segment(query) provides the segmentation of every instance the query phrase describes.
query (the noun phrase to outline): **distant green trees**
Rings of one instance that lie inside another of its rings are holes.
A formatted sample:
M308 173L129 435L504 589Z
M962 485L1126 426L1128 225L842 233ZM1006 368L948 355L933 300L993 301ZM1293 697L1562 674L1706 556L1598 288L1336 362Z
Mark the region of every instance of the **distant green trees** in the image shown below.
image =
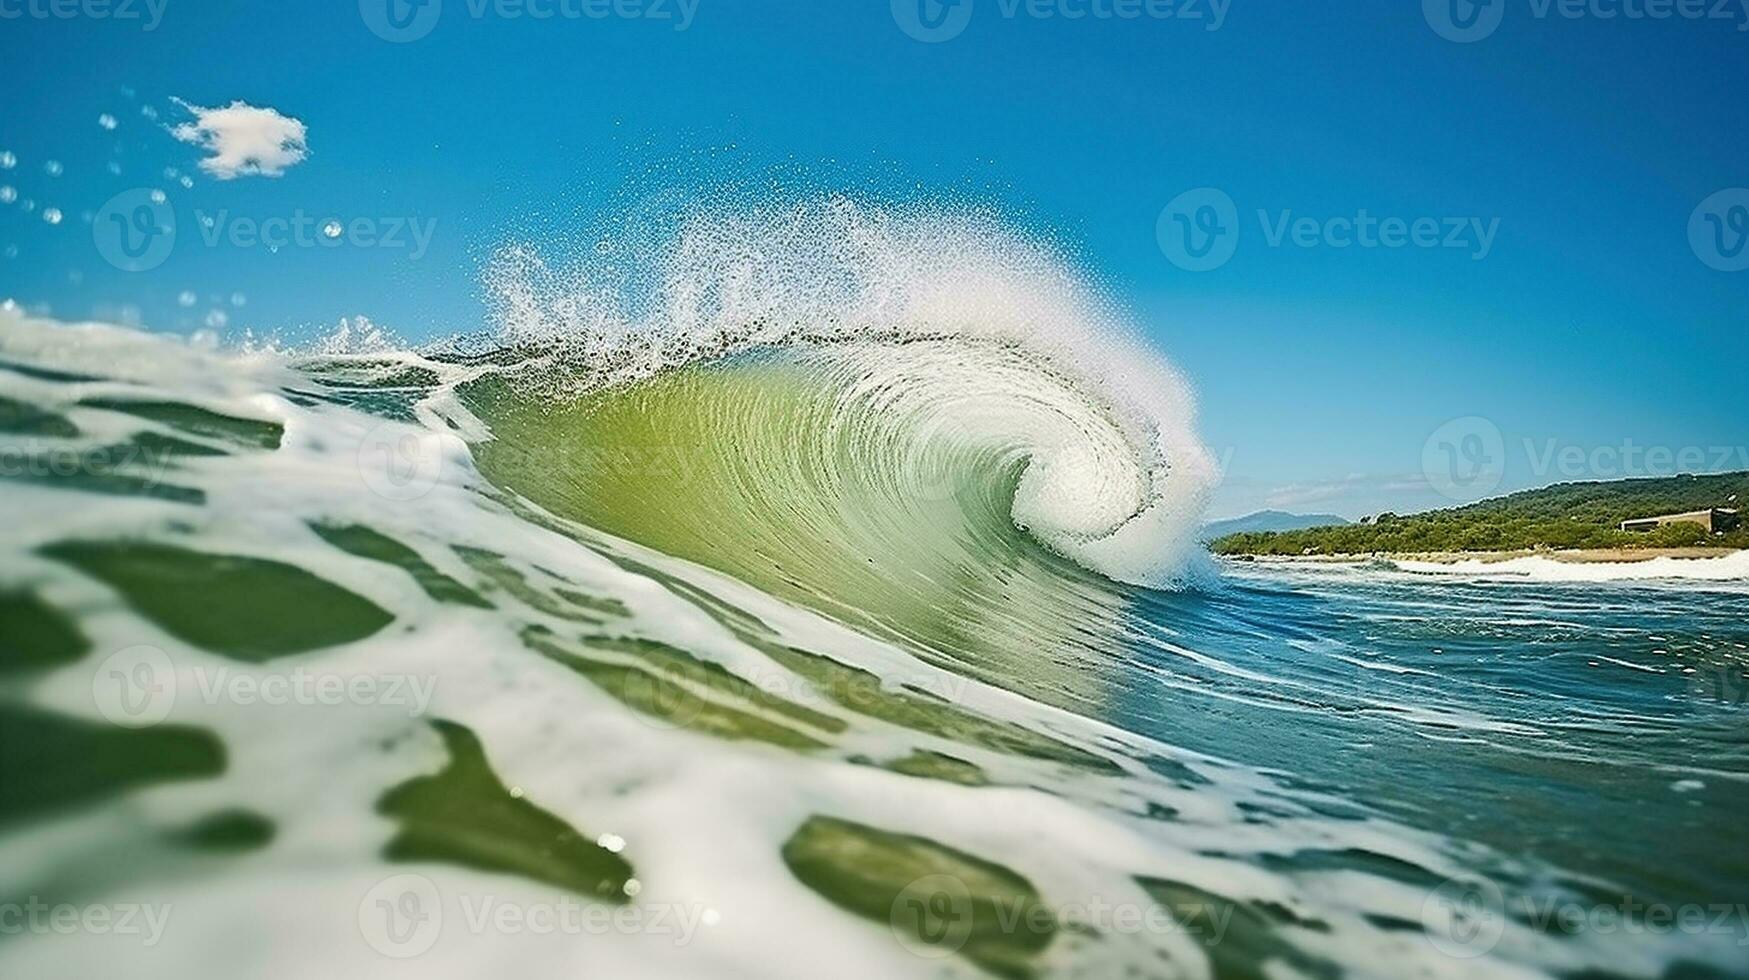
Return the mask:
M1292 531L1240 533L1218 539L1209 546L1218 554L1299 555L1602 548L1666 548L1704 545L1749 548L1749 527L1715 536L1696 524L1669 525L1650 532L1623 532L1618 529L1623 520L1726 506L1734 493L1739 503L1749 502L1749 471L1729 474L1561 484L1448 509L1403 516L1385 512L1367 523Z

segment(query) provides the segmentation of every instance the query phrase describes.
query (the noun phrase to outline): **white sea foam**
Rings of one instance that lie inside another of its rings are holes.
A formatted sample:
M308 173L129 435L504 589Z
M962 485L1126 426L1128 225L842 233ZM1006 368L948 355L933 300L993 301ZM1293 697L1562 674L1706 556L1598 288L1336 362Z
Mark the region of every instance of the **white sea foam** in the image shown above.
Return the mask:
M368 639L299 657L300 666L344 676L435 676L434 714L477 731L497 774L529 800L588 833L620 836L642 884L636 905L699 916L687 941L645 928L579 937L470 929L464 902L489 898L526 908L556 901L555 890L521 878L432 862L388 863L380 856L395 827L374 808L385 789L443 765L440 742L398 705L262 706L179 696L168 720L216 732L230 757L221 777L144 788L91 812L34 824L0 838L0 864L32 886L76 892L84 903L154 902L171 910L163 942L146 950L121 935L17 935L0 944L0 976L94 976L126 963L128 976L457 977L619 972L642 976L864 977L977 975L967 962L914 957L884 924L852 917L804 886L782 861L781 844L808 817L823 813L930 839L1013 868L1054 905L1092 899L1148 906L1135 877L1158 876L1227 898L1291 910L1320 924L1271 934L1362 976L1388 963L1392 975L1546 976L1604 966L1649 977L1680 957L1723 958L1686 937L1547 936L1509 920L1487 960L1456 960L1387 922L1419 922L1430 899L1425 891L1366 871L1273 871L1255 858L1314 852L1379 854L1443 877L1472 875L1478 862L1521 881L1536 869L1375 815L1340 820L1295 802L1316 800L1267 774L1173 747L929 666L907 651L683 561L576 528L595 548L525 519L486 489L466 447L482 425L442 393L419 404L414 421L390 421L339 405L288 397L310 383L285 354L211 352L120 327L51 325L0 312L0 358L105 379L65 382L0 371L7 397L63 414L82 430L71 446L106 444L154 423L76 403L92 395L177 401L285 426L278 451L189 460L169 478L205 492L204 506L8 482L0 486L10 518L0 530L0 585L32 587L78 615L95 653L47 674L18 695L45 709L96 721L92 690L106 653L146 642L166 651L186 692L193 672L220 668L263 679L282 668L225 661L157 628L96 581L34 551L63 538L173 537L196 549L290 562L369 599L396 615L394 627ZM527 624L566 626L499 589L489 610L435 602L404 575L323 544L308 522L361 523L410 546L441 572L479 586L450 546L490 548L532 577L555 568L580 589L625 604L629 633L681 648L762 688L804 694L808 686L676 592L608 557L633 558L770 624L783 643L822 652L889 682L953 691L955 706L1115 759L1122 774L1093 775L848 713L841 743L807 757L657 725L519 642ZM1142 963L1166 976L1206 976L1204 951L1185 930L1064 939L1046 968L1105 976ZM431 948L403 960L384 955L361 923L381 882L408 872L429 880L442 901L444 922ZM190 858L165 842L168 832L214 810L239 805L264 813L279 829L272 846L242 856ZM945 752L979 766L1001 785L978 789L901 775L851 760L899 758L915 751ZM1047 463L1020 509L1048 513L1062 492L1085 485L1087 456L1117 452L1115 443ZM1048 448L1091 416L1048 402L1023 428ZM1120 481L1105 512L1059 519L1065 535L1095 529L1131 506ZM415 495L378 492L406 485L402 459L381 447L410 446L430 483ZM1146 770L1140 759L1169 760L1194 778L1177 783ZM404 353L363 358L456 370ZM1139 816L1149 804L1177 812L1171 823Z
M1546 582L1596 582L1669 580L1676 581L1721 582L1749 581L1749 550L1712 558L1679 558L1663 556L1637 561L1602 562L1573 562L1538 556L1528 556L1496 561L1469 560L1449 563L1398 560L1395 564L1405 570L1425 574L1459 575L1473 577L1514 577Z

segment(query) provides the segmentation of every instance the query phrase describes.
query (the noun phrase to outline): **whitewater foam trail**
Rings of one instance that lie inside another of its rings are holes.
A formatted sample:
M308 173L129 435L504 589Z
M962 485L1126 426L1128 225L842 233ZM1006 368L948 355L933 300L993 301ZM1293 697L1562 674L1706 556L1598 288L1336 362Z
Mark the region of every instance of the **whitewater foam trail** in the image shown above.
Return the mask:
M0 528L0 610L31 625L40 641L0 665L0 745L29 747L0 792L0 866L46 901L172 908L172 926L149 951L123 935L20 935L0 941L0 975L46 975L231 976L462 977L497 971L813 977L1287 974L1559 977L1594 971L1659 978L1681 959L1732 965L1731 937L1551 935L1497 913L1482 944L1450 953L1439 938L1472 936L1453 885L1498 883L1514 900L1589 894L1593 879L1394 818L1342 786L1226 758L1258 731L1216 711L1206 749L1184 748L1188 712L1148 735L1133 714L1177 711L1198 688L1306 714L1332 699L1322 645L1306 642L1277 664L1244 664L1251 651L1344 619L1314 602L1279 632L1259 631L1296 608L1120 587L1045 548L1047 533L1091 555L1177 491L1171 454L1162 486L1130 434L1189 418L1147 416L1029 345L976 335L788 339L627 369L575 342L496 341L488 356L383 349L307 356L213 351L122 328L27 321L0 310L0 459L0 492L13 519ZM1424 703L1429 671L1357 680L1337 716L1393 728L1392 706ZM1460 699L1406 720L1415 727L1514 737ZM978 932L948 944L913 909L942 898ZM564 908L625 928L540 932L520 926ZM654 475L612 454L655 448L686 468ZM139 703L163 714L141 719L115 686L145 673ZM1015 929L990 924L995 909L1044 908Z

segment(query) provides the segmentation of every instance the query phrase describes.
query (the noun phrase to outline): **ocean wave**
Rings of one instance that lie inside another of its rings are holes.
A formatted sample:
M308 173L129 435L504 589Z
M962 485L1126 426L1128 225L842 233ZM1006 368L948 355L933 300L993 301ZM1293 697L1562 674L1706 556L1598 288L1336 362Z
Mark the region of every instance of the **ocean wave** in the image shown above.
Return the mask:
M555 262L522 245L500 248L486 274L496 340L515 348L545 349L568 370L546 374L538 396L556 399L646 382L666 372L772 350L831 390L814 433L790 432L804 453L825 439L859 465L887 491L885 504L930 499L968 478L971 465L990 483L1017 473L1009 519L1054 550L1103 575L1135 584L1178 586L1192 573L1196 529L1217 468L1195 433L1194 400L1186 383L1060 255L980 214L865 207L839 197L800 204L688 214L654 246L589 249ZM737 434L721 433L726 453Z

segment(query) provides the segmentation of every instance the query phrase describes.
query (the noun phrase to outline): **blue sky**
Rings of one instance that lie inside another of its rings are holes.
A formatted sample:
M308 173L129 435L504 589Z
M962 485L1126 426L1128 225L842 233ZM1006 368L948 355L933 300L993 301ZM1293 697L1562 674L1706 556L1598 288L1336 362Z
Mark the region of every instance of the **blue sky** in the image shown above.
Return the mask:
M0 57L15 85L0 107L0 147L17 161L0 175L1 296L64 318L135 316L150 328L189 332L220 310L226 334L249 328L306 335L361 314L415 339L478 327L484 308L476 274L490 248L511 238L558 239L627 201L709 178L755 181L776 170L818 189L987 202L1070 247L1199 388L1203 432L1229 465L1215 517L1267 506L1356 516L1385 508L1407 511L1558 480L1748 467L1744 350L1749 331L1749 271L1730 271L1749 174L1749 14L1727 7L1731 19L1630 17L1640 0L1600 0L1562 12L1537 0L1491 0L1498 27L1473 42L1450 41L1439 0L1340 5L1199 0L961 0L762 0L449 0L406 11L419 38L395 44L376 34L389 1L309 3L132 0L132 19L89 0L61 0L76 17L55 17L46 0L0 0ZM307 157L274 176L220 178L198 167L203 151L165 129L191 117L173 99L202 107L265 106L307 125ZM404 247L200 247L195 220L222 212L231 217L402 218ZM130 188L163 189L181 238L160 267L133 274L104 262L82 217ZM1231 259L1205 272L1174 264L1168 203L1204 187L1231 201ZM1442 247L1336 247L1362 212L1376 219L1432 220ZM928 43L911 35L938 16L948 36Z

